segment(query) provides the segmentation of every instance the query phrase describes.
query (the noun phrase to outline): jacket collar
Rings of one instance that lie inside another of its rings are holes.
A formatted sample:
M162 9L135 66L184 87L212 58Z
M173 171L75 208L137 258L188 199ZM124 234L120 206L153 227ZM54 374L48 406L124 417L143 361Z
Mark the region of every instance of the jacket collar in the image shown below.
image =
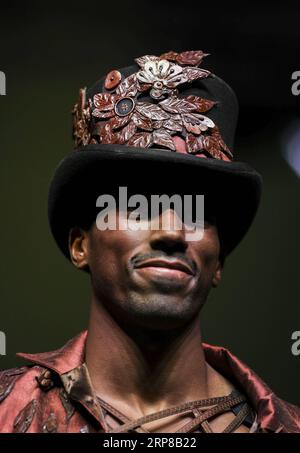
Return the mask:
M253 371L226 348L202 343L205 356L208 363L240 388L248 397L257 414L257 424L263 430L277 432L281 431L290 432L299 432L300 428L300 412L298 408L285 402L276 396L263 380ZM55 351L32 354L26 353L17 353L18 356L36 364L41 365L54 371L61 376L63 383L66 379L76 368L80 367L84 364L85 352L85 345L87 334L87 329L75 337L67 342L63 347ZM83 403L95 417L98 407L91 408L91 405ZM100 417L96 417L104 427L105 424L103 415L100 409ZM90 387L92 394L92 387L90 382L88 382ZM80 400L78 395L75 399Z
M87 331L83 331L78 335L67 342L64 346L57 350L46 352L33 354L27 353L17 353L16 355L29 361L47 368L59 374L64 387L69 396L84 406L89 413L93 415L105 432L107 431L107 427L104 415L93 388L85 362L85 346Z

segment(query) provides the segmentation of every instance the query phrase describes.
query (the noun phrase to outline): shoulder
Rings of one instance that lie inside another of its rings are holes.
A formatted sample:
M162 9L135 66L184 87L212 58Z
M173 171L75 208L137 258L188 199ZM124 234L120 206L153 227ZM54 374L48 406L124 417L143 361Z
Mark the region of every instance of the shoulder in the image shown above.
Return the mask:
M285 409L292 418L294 418L295 422L296 420L297 422L300 430L300 407L293 404L278 397L279 403L283 409Z
M28 365L30 366L25 366L2 370L0 372L0 432L11 432L13 429L13 423L18 413L25 407L31 404L33 410L40 395L41 387L41 383L43 380L43 376L47 371L46 369L38 365ZM44 384L48 381L45 379Z

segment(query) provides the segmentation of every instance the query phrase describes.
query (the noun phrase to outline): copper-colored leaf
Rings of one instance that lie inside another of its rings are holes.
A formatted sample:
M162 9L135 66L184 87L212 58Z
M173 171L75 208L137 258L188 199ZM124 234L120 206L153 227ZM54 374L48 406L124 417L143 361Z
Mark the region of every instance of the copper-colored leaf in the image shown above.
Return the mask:
M151 55L144 55L146 56L139 57L135 59L135 61L139 66L143 68L146 62L151 61L157 61L159 58L157 56Z
M119 96L123 96L134 97L136 94L138 89L136 73L134 73L122 81L116 90L116 92Z
M157 105L155 104L146 103L142 102L140 102L136 104L136 110L142 115L152 120L164 120L169 118L169 115Z
M190 102L185 99L176 97L170 97L165 100L159 103L159 104L162 108L168 112L172 113L177 114L185 113L194 111L196 107L195 104Z
M48 417L46 421L43 423L43 427L42 428L44 433L52 433L57 432L57 420L56 415L52 412L51 412Z
M129 115L121 117L116 115L115 117L110 119L108 123L112 130L117 129L126 126L130 120L131 119L131 115Z
M10 394L14 387L16 381L19 377L19 375L23 373L26 369L24 367L17 369L19 368L17 368L0 372L0 403Z
M195 136L192 134L187 134L186 139L187 148L188 152L193 154L196 153L196 152L204 149L203 137L201 136Z
M197 96L190 95L185 98L187 101L192 103L195 105L196 109L195 108L196 111L201 113L209 111L216 103L217 102L213 101L207 99L201 98Z
M210 71L194 67L184 67L183 70L183 74L186 76L187 82L191 82L198 79L202 79L207 77L211 74Z
M28 429L30 426L34 416L36 412L37 404L37 400L32 400L21 410L17 416L14 421L13 429L13 433L25 433Z
M153 132L153 143L159 145L163 146L175 151L175 146L171 136L165 129L158 129Z
M183 127L181 118L178 114L178 119L176 119L176 120L172 118L163 122L163 127L172 131L179 132L181 132Z
M121 130L117 135L117 137L118 143L123 144L127 142L135 133L137 128L134 122L132 121L128 124L122 129Z
M233 156L230 150L224 141L221 135L218 127L216 125L212 130L212 136L216 138L218 140L219 146L231 157L229 158L233 158Z
M185 127L188 132L191 132L197 135L201 134L202 132L207 130L209 128L213 128L214 126L214 122L209 118L200 114L188 113L182 115L182 120Z
M223 160L223 153L221 149L217 139L215 137L211 136L208 136L204 138L204 147L206 151L210 154L210 156L216 159Z
M196 51L186 51L179 54L176 58L176 60L179 64L186 65L198 66L202 61L205 56L210 55L204 53L200 50Z
M132 117L132 121L135 123L138 128L148 131L152 131L153 129L153 128L151 120L141 116L139 113L135 113Z
M116 96L109 93L99 93L94 95L93 100L95 107L100 110L105 111L113 110L115 102L117 98Z
M79 96L79 101L74 107L72 111L73 121L73 129L72 133L75 143L76 147L88 144L90 137L90 130L91 108L92 103L90 99L88 103L86 103L86 89L80 89Z
M136 133L127 143L128 146L140 147L144 148L148 148L152 143L152 133L146 132L139 132L141 133Z
M172 51L170 51L165 53L161 55L160 54L160 59L163 59L171 61L176 61L177 55L178 57L178 52Z
M162 120L158 121L153 121L152 123L153 129L158 129L162 128L163 124L164 121Z
M82 113L86 105L86 88L81 88L79 91L79 95L78 108L80 113Z
M102 119L106 118L110 118L114 116L115 114L114 110L104 112L96 108L92 112L92 116L99 118L103 118Z
M116 138L109 124L110 123L107 123L104 125L97 123L96 126L97 131L100 138L100 143L105 144L115 143L116 139Z
M152 86L152 84L148 83L140 83L140 81L137 81L137 89L139 92L143 92L149 90Z

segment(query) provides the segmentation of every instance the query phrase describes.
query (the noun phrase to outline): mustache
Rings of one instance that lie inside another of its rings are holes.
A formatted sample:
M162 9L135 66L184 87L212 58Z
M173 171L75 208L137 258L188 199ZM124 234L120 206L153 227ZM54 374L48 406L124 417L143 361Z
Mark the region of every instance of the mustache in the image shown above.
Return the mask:
M186 256L185 254L181 253L172 254L172 255L159 251L155 251L150 253L140 255L136 255L130 259L130 264L134 267L144 261L157 258L158 259L166 258L166 259L170 258L177 259L185 263L193 270L194 274L196 274L197 270L197 266L195 262L191 259Z

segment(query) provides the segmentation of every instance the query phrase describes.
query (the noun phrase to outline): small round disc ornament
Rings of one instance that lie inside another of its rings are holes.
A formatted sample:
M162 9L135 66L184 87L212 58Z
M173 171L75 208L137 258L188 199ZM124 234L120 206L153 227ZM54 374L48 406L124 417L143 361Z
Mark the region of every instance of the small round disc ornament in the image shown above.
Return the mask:
M116 103L115 108L115 113L119 116L126 116L132 112L135 106L135 102L132 98L128 97L126 97L121 99Z

